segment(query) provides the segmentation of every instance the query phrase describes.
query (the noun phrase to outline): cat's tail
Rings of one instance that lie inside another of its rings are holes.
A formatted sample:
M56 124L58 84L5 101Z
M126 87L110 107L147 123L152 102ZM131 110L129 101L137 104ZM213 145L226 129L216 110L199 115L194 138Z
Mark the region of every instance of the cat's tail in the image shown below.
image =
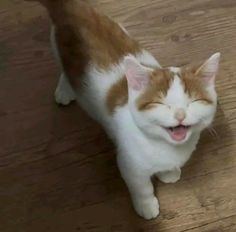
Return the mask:
M87 0L26 0L24 1L37 2L41 3L48 11L50 16L54 24L61 24L61 23L65 24L66 22L64 21L65 17L69 15L71 16L71 12L73 12L73 9L79 9L88 7Z
M70 83L74 86L77 85L78 78L76 77L82 76L89 62L89 58L87 53L85 40L81 34L80 29L83 24L83 19L87 11L91 10L91 8L86 2L86 0L24 0L27 1L36 1L41 3L48 10L49 14L54 26L54 41L60 58L60 62L64 71L69 79Z
M59 17L58 13L64 14L65 12L66 7L65 6L72 3L76 1L77 0L24 0L27 1L34 2L38 2L42 4L48 11L52 20L55 20L56 18L55 16Z
M27 1L34 1L35 2L36 1L42 3L44 5L49 1L51 0L24 0Z
M61 5L66 4L70 2L80 1L82 2L86 2L86 0L24 0L27 1L34 2L38 2L45 6L46 8L51 9L53 7L54 7L59 4Z
M62 0L26 0L24 1L33 2L39 2L40 3L47 8L49 8L50 5L51 7L51 5L56 3L57 1L57 3Z

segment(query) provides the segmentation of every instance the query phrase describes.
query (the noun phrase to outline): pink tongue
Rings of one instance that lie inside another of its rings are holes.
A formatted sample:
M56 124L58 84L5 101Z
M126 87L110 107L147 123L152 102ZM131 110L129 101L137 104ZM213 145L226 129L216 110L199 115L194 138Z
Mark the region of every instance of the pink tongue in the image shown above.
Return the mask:
M187 128L180 126L181 127L177 127L172 130L169 131L170 134L173 140L180 141L184 139L185 139L187 132Z

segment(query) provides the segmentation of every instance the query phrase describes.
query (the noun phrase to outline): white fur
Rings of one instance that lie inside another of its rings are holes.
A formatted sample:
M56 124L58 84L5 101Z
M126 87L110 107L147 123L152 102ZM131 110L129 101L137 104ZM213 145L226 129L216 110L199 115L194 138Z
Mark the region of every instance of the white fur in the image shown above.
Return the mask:
M55 100L58 104L67 105L71 102L71 101L76 100L76 95L69 82L64 73L62 73L59 80L55 93Z
M165 104L146 112L140 112L136 109L135 100L139 93L133 94L129 87L129 102L124 106L118 107L112 115L108 113L105 102L107 92L112 85L118 80L124 76L125 70L125 66L123 60L119 64L111 67L106 71L99 70L92 64L87 70L84 80L87 83L76 93L78 102L87 111L89 115L102 124L117 146L118 152L117 160L120 171L129 189L135 209L139 215L147 219L155 218L159 213L159 206L158 201L154 194L153 186L150 179L152 175L158 176L163 182L170 183L176 182L180 178L181 168L190 157L196 146L200 136L200 132L212 122L216 107L216 95L214 87L209 87L209 92L215 103L213 106L207 106L198 102L192 103L190 99L185 94L178 75L178 68L173 68L170 70L176 73L174 80L165 99ZM193 124L193 126L189 131L185 140L178 143L172 140L168 134L162 126L174 126L179 125L174 117L175 110L179 108L185 109L187 115L183 123ZM59 85L56 91L56 101L64 104L75 98L70 89L67 82L60 80ZM161 67L152 55L145 50L135 56L137 61L152 67ZM68 96L64 96L67 91Z

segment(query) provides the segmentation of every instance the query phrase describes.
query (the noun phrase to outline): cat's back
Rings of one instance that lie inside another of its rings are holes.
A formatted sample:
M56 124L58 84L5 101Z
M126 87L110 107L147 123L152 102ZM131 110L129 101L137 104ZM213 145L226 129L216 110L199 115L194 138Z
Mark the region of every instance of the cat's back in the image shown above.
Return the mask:
M81 74L87 69L88 65L92 64L102 70L108 70L113 65L118 65L125 54L136 54L140 53L142 49L138 42L130 37L120 25L111 19L109 17L98 12L86 2L79 0L70 0L66 1L56 0L52 1L46 0L41 0L48 3L44 5L46 6L52 19L55 30L55 39L61 60L64 68L70 79L78 79Z
M122 108L126 106L128 102L128 92L127 81L125 76L124 59L125 55L120 58L120 62L116 64L112 64L106 69L102 69L97 65L92 63L87 69L84 77L83 78L83 83L77 92L78 96L78 101L89 114L94 118L101 122L105 120L103 124L110 123L110 120L115 118L115 114ZM142 49L139 53L134 54L130 53L126 53L136 57L139 62L148 66L155 67L160 67L160 65L156 59L146 50ZM96 112L96 115L93 113Z
M124 57L128 55L132 55L141 63L150 66L160 66L154 57L140 46L138 42L130 37L125 29L105 15L99 13L85 2L78 0L70 0L66 1L56 0L54 1L48 1L47 7L52 18L55 30L54 39L62 66L73 87L77 90L78 100L85 109L93 116L96 114L95 118L103 118L111 117L116 110L126 104L128 99L128 92L126 80L124 74Z

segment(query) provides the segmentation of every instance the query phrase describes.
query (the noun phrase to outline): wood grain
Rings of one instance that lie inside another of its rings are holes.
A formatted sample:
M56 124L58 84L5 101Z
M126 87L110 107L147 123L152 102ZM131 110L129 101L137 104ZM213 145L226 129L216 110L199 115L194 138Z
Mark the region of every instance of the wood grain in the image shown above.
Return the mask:
M163 65L180 65L205 59L217 50L223 55L217 83L219 98L219 105L214 127L217 132L217 137L205 132L194 156L184 169L181 181L172 185L156 184L161 206L161 215L156 220L146 221L136 216L132 208L127 189L120 176L115 159L115 149L101 128L74 104L66 108L57 107L53 100L53 95L59 72L51 53L49 42L49 20L44 9L36 3L26 3L20 0L0 0L0 7L0 212L0 231L7 232L74 232L78 231L99 232L155 232L236 232L236 226L236 80L235 76L236 68L235 58L236 54L236 0L221 1L217 0L191 1L165 0L90 0L91 4L123 24L131 34L156 56Z

